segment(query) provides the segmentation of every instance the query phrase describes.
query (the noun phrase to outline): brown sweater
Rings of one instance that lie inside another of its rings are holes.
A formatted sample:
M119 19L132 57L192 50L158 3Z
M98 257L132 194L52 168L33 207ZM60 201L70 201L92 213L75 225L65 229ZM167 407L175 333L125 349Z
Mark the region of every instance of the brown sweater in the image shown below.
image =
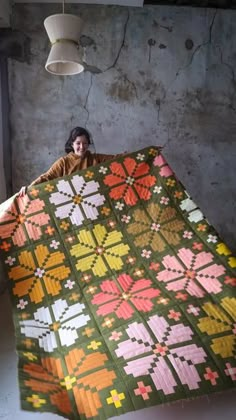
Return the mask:
M50 167L48 171L41 175L30 184L31 186L34 185L57 178L72 174L73 172L90 167L105 161L113 158L116 155L95 154L91 154L88 150L83 158L71 152L64 156L60 158Z

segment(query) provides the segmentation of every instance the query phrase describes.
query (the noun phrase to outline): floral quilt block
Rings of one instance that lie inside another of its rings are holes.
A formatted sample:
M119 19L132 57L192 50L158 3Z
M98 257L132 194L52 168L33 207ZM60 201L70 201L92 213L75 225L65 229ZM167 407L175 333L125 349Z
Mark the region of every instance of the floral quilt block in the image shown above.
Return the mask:
M155 405L235 388L236 378L235 354L236 350L236 258L219 236L175 175L158 148L149 147L144 149L52 181L31 187L24 198L15 196L0 205L0 253L9 281L9 291L11 296L19 362L19 383L22 409L31 411L52 412L69 419L105 419L131 411Z

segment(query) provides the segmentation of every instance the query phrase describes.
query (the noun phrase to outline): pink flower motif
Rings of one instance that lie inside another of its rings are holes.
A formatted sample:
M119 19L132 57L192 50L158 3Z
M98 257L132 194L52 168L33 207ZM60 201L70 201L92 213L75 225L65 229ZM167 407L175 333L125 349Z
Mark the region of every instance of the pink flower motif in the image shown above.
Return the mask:
M148 279L133 280L128 274L123 274L116 278L122 290L122 292L113 280L104 280L100 286L102 292L95 294L92 300L92 304L100 305L96 314L104 316L115 312L119 319L129 319L134 312L133 305L139 311L148 312L154 307L151 299L160 295L160 291L151 287L152 282Z
M8 256L6 260L5 259L5 263L9 265L10 266L12 266L16 260L14 257Z
M211 383L211 385L217 385L216 377L217 378L219 378L219 376L217 372L216 371L212 371L211 368L207 367L206 370L206 374L205 372L204 377L207 381L208 379Z
M70 281L72 280L68 279L64 287L70 289L70 290L73 289L74 285L75 285L75 281Z
M206 361L207 356L204 350L195 344L190 344L179 346L180 343L191 340L194 334L190 327L182 325L182 323L170 326L163 316L154 315L149 318L147 323L156 338L157 343L154 342L146 326L141 323L135 322L129 325L126 331L130 339L124 341L119 344L115 352L118 357L123 357L125 361L130 359L134 356L136 356L135 360L128 361L124 369L127 375L132 375L135 377L150 375L157 390L162 390L165 395L174 393L177 383L169 367L169 363L173 366L182 384L187 385L190 390L199 388L199 383L201 379L195 366ZM168 359L168 364L165 360Z
M22 310L23 309L28 305L28 301L24 301L24 299L20 299L18 304L17 307L18 308Z
M190 249L183 248L179 250L178 255L183 264L181 265L175 256L168 255L164 257L162 262L166 269L156 275L157 280L167 283L167 289L176 292L181 290L185 290L192 296L203 297L205 294L204 288L209 293L213 293L215 294L220 293L222 289L222 285L217 277L225 273L225 267L217 264L211 264L215 257L209 252L201 251L198 255L194 255ZM201 288L198 283L202 286Z
M144 381L137 382L138 388L135 389L134 392L136 396L141 395L144 401L149 399L149 395L148 394L152 392L152 390L151 386L145 386L143 382Z
M177 312L171 309L169 312L168 317L170 319L175 319L173 320L178 321L181 317L181 313L179 312Z
M168 205L169 202L169 198L167 197L163 197L165 196L161 197L160 202L161 204Z
M131 218L130 216L124 215L123 215L121 219L122 222L129 223L129 222Z
M157 166L161 168L160 171L160 175L163 177L168 177L174 174L172 170L168 165L166 161L162 155L161 154L157 156L156 156L153 162L154 166Z
M183 301L187 300L188 296L186 293L178 292L175 297L175 298Z
M231 366L231 364L230 363L226 363L226 367L225 372L228 377L229 375L234 382L236 379L236 367Z
M113 331L110 337L109 338L110 341L119 341L121 336L122 336L122 332L119 332Z
M152 251L144 249L143 250L141 254L142 257L149 259L151 256Z
M193 314L194 316L198 316L200 311L200 308L199 307L195 307L191 304L189 305L188 306L187 312L190 314Z
M193 232L189 231L184 231L183 236L183 238L190 239L192 238L193 234Z
M225 284L229 284L233 286L236 286L236 280L235 276L234 278L229 276L225 276L224 284L225 282Z
M150 267L149 265L149 269L151 269L155 271L158 271L160 267L160 264L159 263L151 262Z
M41 210L44 210L45 204L41 199L30 200L27 195L22 198L18 197L10 206L2 211L0 215L1 223L2 223L1 228L0 238L5 239L11 237L14 244L20 247L24 245L28 239L25 230L26 230L28 235L30 239L37 240L42 236L42 231L41 227L47 224L50 220L50 216Z
M194 242L192 248L195 250L201 251L203 248L203 244L198 242Z

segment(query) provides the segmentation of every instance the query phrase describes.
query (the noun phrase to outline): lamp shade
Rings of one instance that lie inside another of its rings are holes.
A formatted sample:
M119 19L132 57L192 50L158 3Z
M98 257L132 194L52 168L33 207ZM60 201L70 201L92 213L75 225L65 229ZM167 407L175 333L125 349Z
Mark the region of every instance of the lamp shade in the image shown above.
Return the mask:
M77 74L83 71L84 67L82 63L82 55L80 54L78 42L81 30L81 19L75 15L65 14L57 14L49 16L45 19L44 24L47 33L51 43L51 49L45 67L48 72L57 75L72 75Z

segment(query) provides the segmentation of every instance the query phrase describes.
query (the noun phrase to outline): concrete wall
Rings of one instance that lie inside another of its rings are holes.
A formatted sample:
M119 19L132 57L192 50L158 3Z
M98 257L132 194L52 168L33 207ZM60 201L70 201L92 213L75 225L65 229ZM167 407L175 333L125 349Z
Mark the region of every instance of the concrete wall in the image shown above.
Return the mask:
M51 163L63 153L63 146L70 129L77 125L85 126L92 132L98 152L116 152L136 150L151 144L164 145L164 154L179 178L207 217L231 248L236 249L236 196L235 175L236 153L236 79L235 75L236 61L236 11L162 6L149 6L142 9L106 6L67 5L66 11L80 15L84 22L81 41L86 50L88 71L76 76L68 77L51 76L44 68L49 50L49 42L42 23L48 15L61 12L60 5L17 4L13 9L13 28L17 35L13 50L22 52L22 59L9 59L13 175L14 191L29 182L49 167Z
M6 164L4 152L5 148L4 147L4 141L10 140L4 138L5 133L5 129L6 117L4 110L5 110L6 90L5 65L6 64L5 60L0 57L0 203L7 199L7 191L5 167Z

